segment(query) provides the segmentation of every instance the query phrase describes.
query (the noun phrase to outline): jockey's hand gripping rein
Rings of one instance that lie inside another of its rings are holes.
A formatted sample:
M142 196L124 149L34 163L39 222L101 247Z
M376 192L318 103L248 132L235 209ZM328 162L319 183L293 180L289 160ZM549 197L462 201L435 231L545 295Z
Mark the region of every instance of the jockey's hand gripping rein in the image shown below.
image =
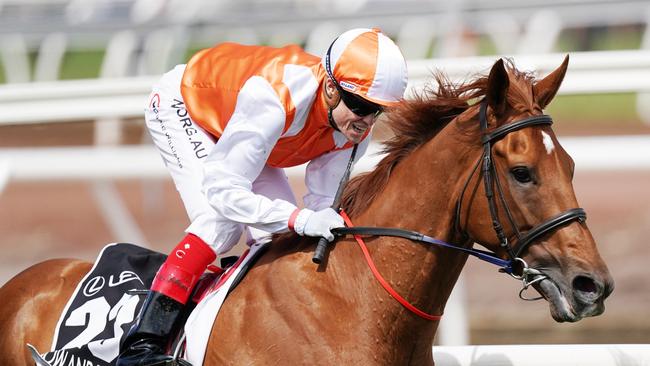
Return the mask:
M342 194L350 176L352 166L357 152L358 144L355 144L353 147L350 158L345 171L340 181L333 203L331 207L338 213L340 210L340 202ZM316 248L312 261L317 264L321 264L327 252L329 242L325 237L321 237Z

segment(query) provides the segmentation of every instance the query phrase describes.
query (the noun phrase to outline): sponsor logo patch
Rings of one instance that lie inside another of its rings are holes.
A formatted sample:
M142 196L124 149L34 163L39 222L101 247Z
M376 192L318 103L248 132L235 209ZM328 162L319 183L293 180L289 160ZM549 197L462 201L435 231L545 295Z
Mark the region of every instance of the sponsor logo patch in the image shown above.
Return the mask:
M358 88L359 87L355 84L350 82L343 81L340 81L339 84L341 87L347 91L352 92L356 92Z

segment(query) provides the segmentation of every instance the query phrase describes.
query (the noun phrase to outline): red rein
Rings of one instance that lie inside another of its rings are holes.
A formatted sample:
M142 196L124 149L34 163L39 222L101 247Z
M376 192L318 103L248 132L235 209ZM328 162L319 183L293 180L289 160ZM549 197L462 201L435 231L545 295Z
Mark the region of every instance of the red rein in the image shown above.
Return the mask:
M386 291L403 306L410 311L423 318L429 320L436 321L441 319L443 315L432 315L422 311L411 304L405 299L399 295L381 275L378 271L369 253L366 245L360 235L353 235L359 245L372 272L375 277ZM341 211L340 213L348 227L354 227L350 219L344 211Z

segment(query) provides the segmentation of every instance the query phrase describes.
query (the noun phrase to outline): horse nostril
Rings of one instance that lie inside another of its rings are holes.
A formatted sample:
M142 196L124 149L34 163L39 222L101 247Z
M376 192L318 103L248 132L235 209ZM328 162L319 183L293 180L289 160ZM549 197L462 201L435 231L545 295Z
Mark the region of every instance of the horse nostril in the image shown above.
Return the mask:
M584 299L588 300L593 301L597 300L600 296L602 292L602 286L597 283L596 281L589 277L585 276L576 276L572 283L574 290L579 291Z

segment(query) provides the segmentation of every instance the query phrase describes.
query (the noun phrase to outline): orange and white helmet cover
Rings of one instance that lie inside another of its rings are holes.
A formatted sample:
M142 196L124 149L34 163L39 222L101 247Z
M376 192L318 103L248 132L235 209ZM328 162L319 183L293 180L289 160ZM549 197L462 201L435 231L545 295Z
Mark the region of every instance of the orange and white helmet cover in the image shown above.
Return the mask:
M390 106L400 101L403 97L408 81L406 62L398 46L378 29L359 28L350 30L342 34L331 44L322 61L328 75L336 81L341 88L372 102L385 106Z

